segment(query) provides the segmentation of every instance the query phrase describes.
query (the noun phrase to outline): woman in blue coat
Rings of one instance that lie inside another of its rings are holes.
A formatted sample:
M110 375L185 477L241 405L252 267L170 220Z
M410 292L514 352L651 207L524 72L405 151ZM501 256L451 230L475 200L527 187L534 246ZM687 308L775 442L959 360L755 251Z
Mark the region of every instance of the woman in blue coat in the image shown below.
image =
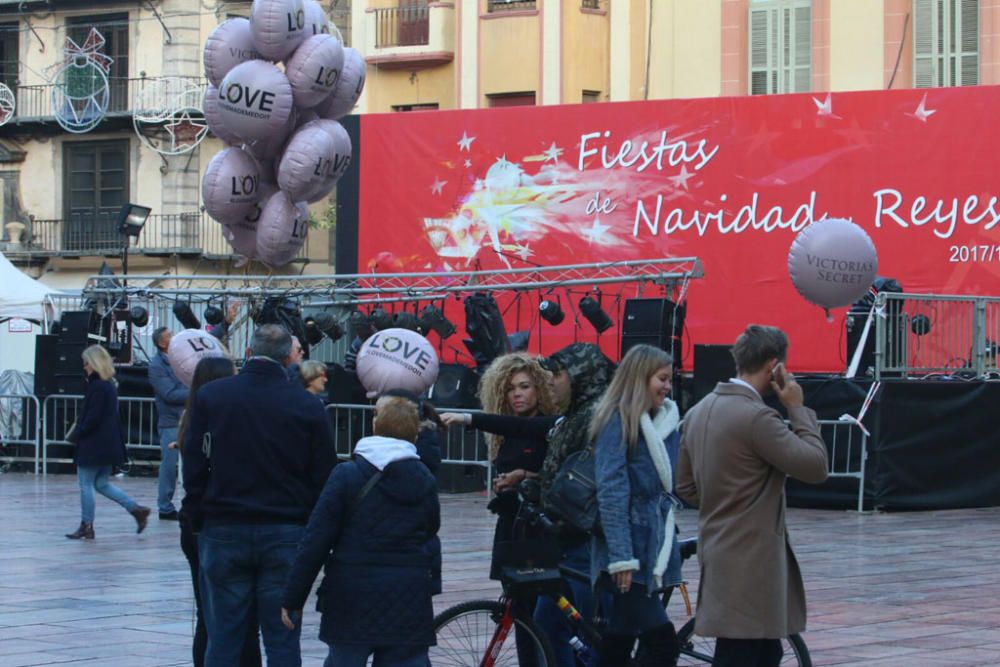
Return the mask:
M440 527L440 511L435 478L420 460L415 445L420 422L416 405L402 397L381 397L375 405L374 436L363 438L356 446L354 460L335 466L313 511L288 578L283 598L282 621L292 630L318 573L325 562L325 578L317 594L317 608L321 612L320 639L329 645L326 667L364 667L371 655L377 667L427 667L429 646L434 645L432 564L435 557L426 549Z
M601 648L601 665L627 664L637 637L642 645L637 665L675 666L680 652L675 630L667 617L658 592L680 582L680 553L675 534L672 460L677 460L679 412L669 397L673 372L671 355L653 346L639 345L629 349L595 411L590 437L595 438L595 473L602 534L593 537L591 575L596 585L612 588L606 638Z
M109 482L113 467L126 462L126 453L121 429L116 386L113 380L115 373L111 357L103 347L95 344L85 349L81 356L88 384L76 424L67 438L76 445L75 460L81 494L81 524L75 532L65 535L71 539L94 539L95 490L125 508L135 518L138 534L144 530L151 509L141 506L119 488Z

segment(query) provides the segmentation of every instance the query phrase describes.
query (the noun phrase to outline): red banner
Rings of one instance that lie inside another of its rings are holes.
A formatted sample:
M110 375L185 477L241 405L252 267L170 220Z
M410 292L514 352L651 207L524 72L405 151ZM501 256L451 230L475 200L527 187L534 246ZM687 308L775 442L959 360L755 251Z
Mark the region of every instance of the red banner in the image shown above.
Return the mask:
M688 370L691 343L730 343L749 321L781 326L792 337L791 367L814 372L844 369L844 309L830 322L794 290L787 269L788 250L798 230L825 217L849 218L866 230L878 249L878 274L896 278L909 293L1000 294L1000 208L995 174L1000 173L1000 141L993 129L1000 102L1000 87L980 87L664 101L363 116L361 127L359 268L379 272L496 269L696 255L704 264L705 278L690 283L685 343ZM537 323L538 294L505 303L508 330L533 328L532 350L548 353L571 340L597 340L591 325L572 316L581 294L556 291L569 318L555 330ZM635 287L604 292L604 307L618 324L621 298L639 295ZM609 332L600 341L616 359L617 338Z

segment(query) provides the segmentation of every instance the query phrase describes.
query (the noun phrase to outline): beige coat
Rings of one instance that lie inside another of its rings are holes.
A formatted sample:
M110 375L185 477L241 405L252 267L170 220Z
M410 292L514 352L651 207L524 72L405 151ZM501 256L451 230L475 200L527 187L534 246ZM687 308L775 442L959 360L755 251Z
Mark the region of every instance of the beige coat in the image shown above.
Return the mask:
M791 431L776 410L767 406L752 388L734 383L719 383L714 391L690 410L683 422L676 491L683 499L699 507L699 558L701 569L695 632L703 636L739 639L782 638L806 629L806 597L800 571L788 539L785 520L785 482L787 474L806 483L821 483L828 475L827 452L813 411L805 407L790 409Z

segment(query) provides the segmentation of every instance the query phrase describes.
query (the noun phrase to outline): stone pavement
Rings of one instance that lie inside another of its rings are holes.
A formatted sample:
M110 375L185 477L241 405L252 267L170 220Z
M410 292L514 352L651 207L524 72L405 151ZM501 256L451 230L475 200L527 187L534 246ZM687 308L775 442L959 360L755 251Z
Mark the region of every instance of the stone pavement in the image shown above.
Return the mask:
M172 522L159 522L154 515L145 534L136 537L133 520L115 504L98 497L95 542L73 542L62 537L78 525L79 507L75 476L42 477L0 473L0 667L26 667L32 665L85 665L89 667L162 667L189 664L193 611L188 568L178 545L178 526ZM862 515L848 512L789 510L791 533L805 577L810 606L810 625L805 637L816 665L920 666L1000 665L1000 508L943 512ZM442 496L445 593L435 600L438 609L472 598L497 596L498 586L487 579L492 526L482 495ZM326 649L316 638L318 617L308 605L302 643L305 665L320 665ZM117 481L136 499L150 506L156 494L155 478L128 478ZM693 534L695 515L682 511L679 522L685 534ZM696 564L686 565L686 577L697 582ZM684 620L682 608L674 605L671 616L680 624Z

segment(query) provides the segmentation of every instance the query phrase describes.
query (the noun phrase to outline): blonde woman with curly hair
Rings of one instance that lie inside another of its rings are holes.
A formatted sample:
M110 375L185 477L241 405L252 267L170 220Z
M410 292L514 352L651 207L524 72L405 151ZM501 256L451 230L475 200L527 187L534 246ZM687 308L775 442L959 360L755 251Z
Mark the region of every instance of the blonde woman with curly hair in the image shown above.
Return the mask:
M551 374L543 368L536 357L521 352L499 356L485 371L479 384L479 394L483 408L483 413L442 413L441 418L446 425L461 424L487 432L491 461L497 474L493 482L493 488L497 495L490 507L498 516L494 542L494 560L491 570L491 578L499 579L499 566L496 561L497 543L512 540L513 523L518 509L516 487L524 479L537 476L547 452L546 436L556 422L558 410L551 387Z

